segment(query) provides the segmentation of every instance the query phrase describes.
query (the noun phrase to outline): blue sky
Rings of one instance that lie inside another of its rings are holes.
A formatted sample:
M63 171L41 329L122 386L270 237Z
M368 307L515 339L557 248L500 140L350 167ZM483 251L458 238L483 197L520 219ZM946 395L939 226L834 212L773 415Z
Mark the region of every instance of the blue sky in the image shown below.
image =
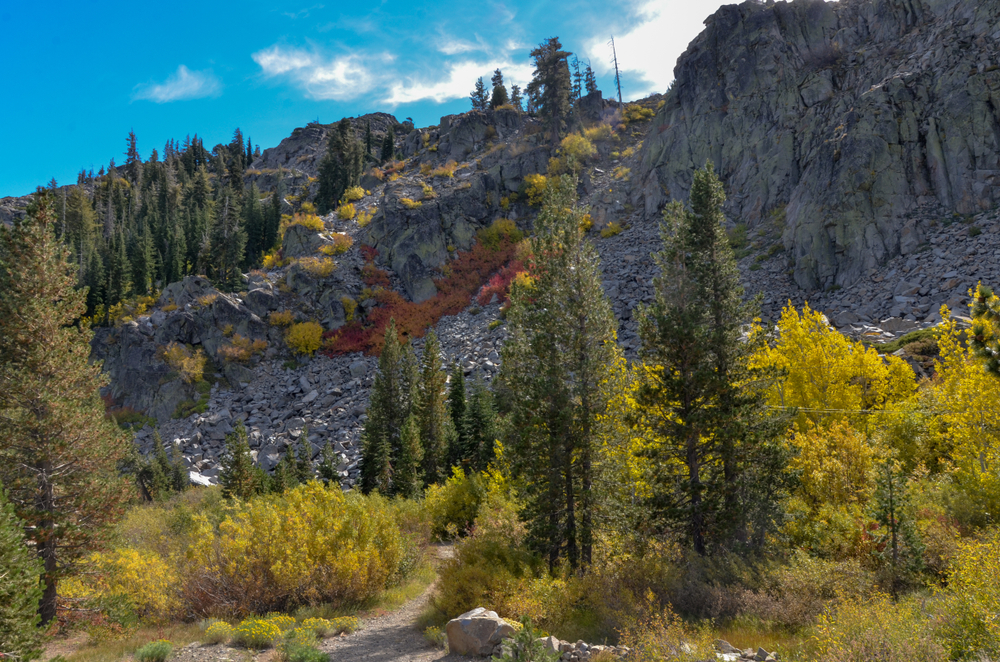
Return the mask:
M418 126L436 124L442 115L465 111L475 79L501 67L509 83L527 84L532 70L528 52L547 37L559 36L565 48L592 62L605 96L611 96L613 78L607 41L614 33L627 99L667 89L677 57L702 28L704 19L723 3L716 0L515 0L482 2L394 0L362 3L320 0L219 3L175 0L166 2L8 2L0 4L0 34L6 35L0 73L6 95L0 113L0 195L25 195L54 176L60 184L73 183L79 170L123 161L126 133L134 128L144 159L154 147L160 152L167 139L198 133L208 147L228 141L237 126L263 149L277 144L295 128L317 119L325 123L374 111L392 112L398 118L412 117Z

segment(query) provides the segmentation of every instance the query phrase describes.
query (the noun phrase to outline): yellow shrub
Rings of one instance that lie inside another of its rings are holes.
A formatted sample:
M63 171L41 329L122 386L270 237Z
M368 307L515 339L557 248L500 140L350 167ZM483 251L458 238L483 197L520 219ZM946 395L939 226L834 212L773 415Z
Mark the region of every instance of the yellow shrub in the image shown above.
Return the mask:
M198 298L197 301L200 305L204 307L208 307L215 302L219 295L216 293L204 295Z
M188 556L199 569L200 589L212 595L219 604L228 604L235 613L262 612L277 608L286 609L305 604L328 603L335 608L344 604L360 602L382 590L397 576L404 556L404 542L387 501L381 497L342 492L338 485L328 487L315 481L286 491L283 495L262 497L245 502L234 502L230 515L219 524L217 534L208 527L204 540L199 540L188 550Z
M298 262L301 268L312 276L318 278L325 278L331 275L336 268L336 262L328 257L319 258L311 257L303 257Z
M345 320L348 322L353 321L357 306L357 302L351 297L346 296L341 298L341 302L344 308L345 314Z
M873 660L884 662L934 662L948 658L944 650L933 638L929 616L922 607L920 598L909 598L897 602L887 595L877 594L867 601L852 599L843 602L833 614L823 615L815 629L820 662L869 662Z
M293 216L283 215L279 230L280 237L283 237L287 229L295 225L299 225L316 232L321 232L324 228L324 224L321 218L313 213L297 213ZM305 204L302 208L305 209Z
M586 161L596 153L596 149L589 139L578 134L570 134L561 141L557 157L550 160L549 165L549 174L554 175L568 172L575 175L579 173Z
M289 259L285 259L281 258L277 250L274 250L265 255L262 261L262 266L264 270L272 270L286 266L292 261Z
M292 325L286 334L286 343L292 350L299 354L310 355L320 348L322 340L323 329L321 325L316 322L310 321Z
M357 222L359 226L363 228L369 224L376 212L375 208L370 210L362 211L357 217Z
M588 232L593 226L593 222L592 218L589 213L588 214L584 214L580 222L580 228L583 233Z
M254 618L243 620L233 631L233 643L252 649L263 649L274 645L281 635L281 631L278 626L266 620Z
M617 180L628 179L630 174L630 169L626 167L617 166L613 171L613 177Z
M606 123L602 123L584 131L584 136L591 141L597 141L610 140L614 135L612 127Z
M604 238L609 238L618 234L619 234L623 231L623 227L617 222L610 222L602 229L600 235Z
M537 206L541 204L548 186L547 176L539 174L530 174L524 177L525 191L529 204Z
M221 346L218 351L218 356L226 362L234 362L247 363L254 355L265 352L268 343L262 339L252 340L236 334L233 338L230 344Z
M305 214L316 214L316 208L314 203L310 202L303 202L300 208L301 212ZM315 183L317 179L309 176L310 183Z
M359 186L353 186L346 189L342 198L344 202L349 203L361 200L365 195L365 190Z
M421 207L422 203L419 201L415 201L409 198L402 198L398 201L407 209L415 209Z
M635 153L635 147L630 146L626 149L620 153L621 158L627 158L632 157ZM638 146L641 147L641 141Z
M345 253L350 249L353 244L353 239L348 235L341 233L337 233L332 236L333 243L325 246L324 247L330 246L331 250L330 255L336 255Z
M270 614L266 617L266 621L275 625L283 632L291 629L296 626L296 622L295 618L286 614Z
M344 220L350 220L354 218L356 213L355 206L351 203L346 203L337 208L337 219Z
M503 241L505 240L515 244L523 239L523 234L517 227L515 222L509 219L502 219L495 220L488 228L483 228L477 232L477 238L480 244L487 248L494 250L498 249Z
M289 310L284 310L282 311L275 311L270 313L269 317L269 321L272 326L282 326L280 327L288 326L293 323L294 317L293 312Z
M302 628L312 630L316 636L323 637L329 636L335 633L331 621L323 618L308 618L302 621L301 626Z
M171 300L171 302L163 306L161 310L164 312L171 312L175 310L177 310L178 306Z
M423 199L431 199L436 197L436 194L434 190L430 185L426 183L422 183L422 193Z
M993 656L1000 652L1000 618L997 613L1000 599L1000 533L995 531L983 540L971 540L960 544L958 553L952 565L945 597L945 615L942 628L943 634L951 649L951 659L973 659L977 656L985 654Z
M384 174L383 170L379 168L373 167L368 173L379 181L383 181L385 175Z
M356 617L348 616L346 617L340 617L329 620L332 630L331 634L349 634L354 632L360 628L360 620Z
M152 551L124 548L93 555L91 559L97 572L97 593L103 596L125 596L142 619L166 620L177 614L181 606L178 597L179 578L174 566Z
M449 160L443 165L430 171L429 175L432 177L446 177L453 178L458 164L453 160Z
M626 124L650 120L655 116L655 111L636 104L627 104L623 114L623 118Z
M444 483L428 486L425 498L425 505L431 519L433 533L438 537L444 539L453 538L468 531L475 520L481 503L486 493L484 484L479 474L473 473L467 475L461 468L455 467L452 476Z
M202 380L207 359L200 348L193 352L183 344L172 342L159 350L159 358L179 374L183 381L189 384L193 384Z
M224 621L217 621L208 626L203 635L203 642L207 644L217 644L229 641L233 636L233 627Z

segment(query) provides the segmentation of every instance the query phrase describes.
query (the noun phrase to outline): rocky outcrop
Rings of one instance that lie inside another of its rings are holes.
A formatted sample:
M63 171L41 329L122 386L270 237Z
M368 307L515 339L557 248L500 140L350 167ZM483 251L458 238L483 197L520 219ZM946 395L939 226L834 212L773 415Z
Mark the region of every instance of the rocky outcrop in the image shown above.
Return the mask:
M483 657L492 655L494 648L515 632L515 628L501 618L494 612L480 607L461 615L447 623L446 628L449 652L453 654L478 656Z
M728 217L754 226L781 221L782 240L790 255L795 283L808 290L853 284L894 255L911 253L925 241L925 227L907 223L907 215L921 207L938 207L968 215L993 207L1000 198L1000 33L995 29L1000 13L999 1L967 2L959 0L796 0L786 3L746 3L721 7L677 63L674 82L643 146L641 184L633 196L651 217L668 198L686 199L692 171L711 158L729 190Z

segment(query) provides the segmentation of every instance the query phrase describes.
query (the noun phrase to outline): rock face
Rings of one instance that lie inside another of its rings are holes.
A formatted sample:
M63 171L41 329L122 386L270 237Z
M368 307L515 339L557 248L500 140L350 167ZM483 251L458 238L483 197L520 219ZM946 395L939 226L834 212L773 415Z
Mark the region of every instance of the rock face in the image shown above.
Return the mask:
M921 227L907 224L907 214L923 206L970 214L994 207L1000 198L1000 32L997 28L1000 1L927 0L796 0L789 2L724 6L705 22L707 26L678 61L674 83L643 147L641 182L633 197L651 217L668 198L686 199L693 169L712 159L729 192L728 217L754 227L769 223L782 224L782 240L790 253L796 284L808 290L850 285L896 254L911 252L924 241Z
M514 633L514 628L494 612L480 607L464 614L448 622L446 628L449 652L453 654L479 656L483 657L492 655L495 646Z

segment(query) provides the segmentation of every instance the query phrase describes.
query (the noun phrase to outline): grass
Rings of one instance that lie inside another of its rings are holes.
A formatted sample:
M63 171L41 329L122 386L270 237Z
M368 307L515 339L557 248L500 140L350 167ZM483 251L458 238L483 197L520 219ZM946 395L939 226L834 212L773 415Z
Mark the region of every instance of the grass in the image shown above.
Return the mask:
M301 621L307 618L323 618L330 619L347 616L358 616L365 617L376 616L396 610L408 602L420 596L434 581L437 575L435 565L429 560L425 559L401 584L389 588L370 599L362 602L334 608L329 605L321 605L300 608L295 613L296 618Z
M815 642L812 631L808 630L794 632L782 627L763 622L739 620L711 628L713 637L724 640L741 650L763 648L769 652L778 652L780 659L784 662L804 661L816 659Z
M136 650L149 643L161 639L169 640L173 645L175 650L180 647L200 640L202 633L197 623L179 623L177 624L143 626L121 639L95 642L89 642L84 639L72 652L58 651L66 662L113 662L134 654ZM61 640L57 638L52 640L46 648L62 649Z
M933 327L913 331L906 334L897 339L887 343L873 343L873 347L881 354L891 354L908 345L921 341L929 340L934 341L935 337L935 332Z

